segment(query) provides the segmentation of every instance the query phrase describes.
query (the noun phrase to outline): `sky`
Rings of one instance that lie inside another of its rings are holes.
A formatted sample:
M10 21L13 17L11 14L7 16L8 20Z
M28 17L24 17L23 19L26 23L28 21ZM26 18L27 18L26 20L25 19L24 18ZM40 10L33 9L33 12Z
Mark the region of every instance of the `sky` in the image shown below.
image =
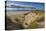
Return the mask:
M23 2L11 1L6 2L11 5L11 4L16 5L20 6L19 5L29 6L33 7L37 9L43 10L44 8L44 3L32 2Z

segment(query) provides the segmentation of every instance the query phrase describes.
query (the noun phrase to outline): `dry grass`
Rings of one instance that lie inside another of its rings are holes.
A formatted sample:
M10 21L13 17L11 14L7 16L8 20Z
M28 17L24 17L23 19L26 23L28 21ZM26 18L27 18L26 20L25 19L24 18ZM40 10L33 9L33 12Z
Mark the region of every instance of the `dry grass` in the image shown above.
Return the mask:
M8 25L6 27L8 27L7 29L25 29L26 27L23 25L25 21L25 16L27 16L29 14L33 12L33 13L36 13L36 15L38 15L41 18L37 20L36 18L35 22L34 21L32 23L31 22L29 23L30 25L27 28L31 28L32 29L32 28L43 28L44 27L44 12L41 11L32 11L32 12L20 13L20 14L15 14L14 12L13 14L11 13L9 14L8 12L7 17L9 17L9 18L7 18L7 20L6 21L9 21L7 22ZM27 23L28 21L26 21L26 25L28 25L28 23ZM11 25L11 27L9 27ZM42 25L39 25L42 24ZM16 25L16 24L18 24ZM12 14L12 15L11 14ZM27 18L28 19L28 18ZM35 19L35 18L34 18ZM31 20L30 21L31 21ZM31 24L30 24L31 23ZM38 23L39 23L39 24ZM10 25L9 24L10 24ZM12 25L11 24L12 24Z

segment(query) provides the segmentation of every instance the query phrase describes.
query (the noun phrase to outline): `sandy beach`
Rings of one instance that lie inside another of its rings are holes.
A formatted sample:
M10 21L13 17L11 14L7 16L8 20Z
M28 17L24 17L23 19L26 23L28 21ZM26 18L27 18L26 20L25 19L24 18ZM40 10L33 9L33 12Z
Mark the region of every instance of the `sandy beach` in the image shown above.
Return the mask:
M15 12L7 12L7 15L13 15L20 14L24 14L29 12L31 11L19 11Z

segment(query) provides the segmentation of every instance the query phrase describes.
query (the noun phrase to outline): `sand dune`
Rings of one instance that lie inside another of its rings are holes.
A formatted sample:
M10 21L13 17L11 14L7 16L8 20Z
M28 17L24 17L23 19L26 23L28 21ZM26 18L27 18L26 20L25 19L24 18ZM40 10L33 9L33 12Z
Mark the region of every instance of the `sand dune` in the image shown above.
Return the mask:
M7 24L9 24L5 27L8 29L15 29L13 30L18 29L26 29L30 28L28 29L37 28L44 28L44 13L39 11L32 11L34 12L27 11L29 12L25 11L27 12L11 12L7 13L6 20ZM37 20L37 18L38 18L38 19ZM7 21L8 21L9 22L7 22Z

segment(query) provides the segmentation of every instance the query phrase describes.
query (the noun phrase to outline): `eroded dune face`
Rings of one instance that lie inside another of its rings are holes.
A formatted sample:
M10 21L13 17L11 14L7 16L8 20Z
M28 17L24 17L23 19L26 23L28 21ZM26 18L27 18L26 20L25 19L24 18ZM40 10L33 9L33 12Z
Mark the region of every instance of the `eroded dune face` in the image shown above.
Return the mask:
M16 29L24 29L28 28L26 29L31 28L43 28L44 26L44 13L42 12L36 12L38 13L34 12L30 12L30 13L23 14L19 14L7 16L8 17L10 18L7 18L7 22L8 21L12 24L11 27L6 26L8 27L8 30L9 28L12 29L12 28ZM8 22L7 24L9 24ZM9 19L11 20L8 20ZM12 26L13 26L14 27L12 27Z
M38 13L34 12L36 13L33 12L28 14L25 16L25 19L23 25L25 28L43 28L44 26L44 13L42 12L36 12Z

